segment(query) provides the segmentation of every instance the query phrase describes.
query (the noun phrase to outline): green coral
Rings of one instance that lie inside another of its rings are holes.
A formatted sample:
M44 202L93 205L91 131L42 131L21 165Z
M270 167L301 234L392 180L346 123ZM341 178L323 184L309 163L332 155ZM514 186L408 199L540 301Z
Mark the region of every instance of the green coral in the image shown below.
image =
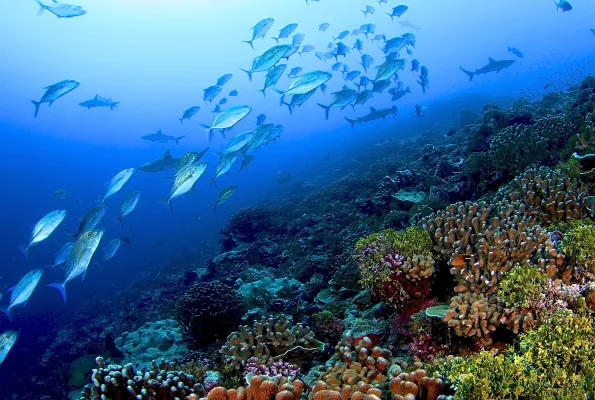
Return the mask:
M581 169L580 163L577 158L572 157L566 162L561 162L558 166L567 176L573 179L577 179L580 177Z
M549 277L536 266L532 265L517 265L508 273L500 283L498 287L498 297L500 301L504 303L507 308L524 308L526 309L531 307L531 302L538 298L544 287L548 281Z
M562 399L582 399L595 394L595 341L591 340L595 332L595 321L592 314L573 314L569 312L558 312L539 328L521 335L517 346L501 354L495 355L489 351L483 351L469 358L456 358L449 367L447 372L457 390L456 395L457 399L534 399L539 400Z
M563 252L571 258L574 262L585 265L591 265L595 260L595 226L591 220L582 220L578 221L573 221L569 222L570 228L565 234L562 244Z

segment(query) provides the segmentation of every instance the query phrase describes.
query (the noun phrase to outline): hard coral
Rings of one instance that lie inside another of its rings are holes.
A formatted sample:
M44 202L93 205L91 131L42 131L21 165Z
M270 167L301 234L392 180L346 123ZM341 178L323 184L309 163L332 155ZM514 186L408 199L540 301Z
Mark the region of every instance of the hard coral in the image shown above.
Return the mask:
M420 369L409 373L400 372L393 377L389 384L389 389L391 393L393 393L395 400L406 400L410 399L427 400L436 400L441 393L444 386L444 384L441 378L436 378L428 377L425 370Z
M220 350L226 361L232 364L238 369L242 368L250 359L254 358L264 364L270 359L274 360L281 359L307 357L320 351L324 345L314 338L314 333L306 326L302 324L294 325L291 319L282 314L278 319L271 317L255 321L252 326L240 326L239 331L233 332L228 336L225 344Z
M304 390L304 385L300 380L296 380L289 382L285 377L270 377L259 375L255 375L250 378L248 387L240 387L236 389L231 389L227 390L223 387L216 387L208 393L207 400L270 400L274 399L279 400L299 400Z
M199 282L194 284L176 304L176 315L177 319L191 336L197 345L209 344L220 338L225 337L231 329L239 323L244 310L242 299L232 288L215 281L205 283Z

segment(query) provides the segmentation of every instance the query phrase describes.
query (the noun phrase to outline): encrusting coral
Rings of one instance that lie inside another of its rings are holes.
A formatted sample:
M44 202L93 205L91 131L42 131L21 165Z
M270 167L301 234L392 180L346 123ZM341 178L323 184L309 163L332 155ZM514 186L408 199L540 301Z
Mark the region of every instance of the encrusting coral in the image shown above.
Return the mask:
M313 354L321 350L323 343L316 340L310 328L302 324L293 324L291 319L282 314L279 318L269 317L254 322L252 326L240 326L238 331L233 332L229 335L225 344L220 350L227 362L233 364L235 368L240 369L251 359L255 359L262 363L266 363L270 359L275 360Z

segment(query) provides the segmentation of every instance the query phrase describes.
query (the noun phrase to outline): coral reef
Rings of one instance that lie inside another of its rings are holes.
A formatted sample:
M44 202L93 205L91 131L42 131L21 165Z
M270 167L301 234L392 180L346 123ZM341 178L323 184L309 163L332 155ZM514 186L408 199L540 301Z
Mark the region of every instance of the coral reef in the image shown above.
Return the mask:
M204 283L197 282L180 298L176 306L176 318L192 338L197 345L209 344L220 338L225 337L231 329L239 323L244 310L242 299L233 289L217 281Z
M207 400L273 400L299 400L302 394L305 390L304 385L300 380L294 380L290 382L285 378L281 377L271 377L255 375L250 378L248 387L240 387L236 389L226 389L223 387L216 387L208 393Z

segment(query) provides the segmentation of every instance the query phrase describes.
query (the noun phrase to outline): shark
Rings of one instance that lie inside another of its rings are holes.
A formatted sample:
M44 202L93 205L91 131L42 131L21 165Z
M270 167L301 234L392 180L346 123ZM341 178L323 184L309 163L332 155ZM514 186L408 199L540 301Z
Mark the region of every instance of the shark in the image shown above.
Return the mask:
M409 28L414 29L418 32L421 28L415 25L408 21L396 21L400 24L401 28Z
M475 75L486 74L490 72L494 72L498 73L502 70L511 66L517 61L515 60L495 60L491 58L488 58L489 61L488 64L474 71L475 72L466 70L461 67L460 68L463 72L469 76L469 80L471 81Z
M173 137L173 136L166 135L162 133L161 129L159 129L156 133L147 135L141 136L141 139L153 142L160 143L167 143L174 142L179 145L179 140L180 140L186 136Z
M393 117L397 115L397 106L393 106L390 108L376 110L374 107L370 107L370 113L362 117L357 118L356 120L345 118L351 125L353 128L356 123L360 123L373 121L379 119L385 119L389 115L393 115Z
M163 157L153 161L151 161L139 167L138 170L146 172L158 172L177 168L180 164L180 158L173 158L169 149L165 153Z
M110 98L105 98L100 96L96 94L96 95L93 99L85 101L78 104L89 109L91 108L98 107L108 107L112 110L116 107L119 102L115 102Z

